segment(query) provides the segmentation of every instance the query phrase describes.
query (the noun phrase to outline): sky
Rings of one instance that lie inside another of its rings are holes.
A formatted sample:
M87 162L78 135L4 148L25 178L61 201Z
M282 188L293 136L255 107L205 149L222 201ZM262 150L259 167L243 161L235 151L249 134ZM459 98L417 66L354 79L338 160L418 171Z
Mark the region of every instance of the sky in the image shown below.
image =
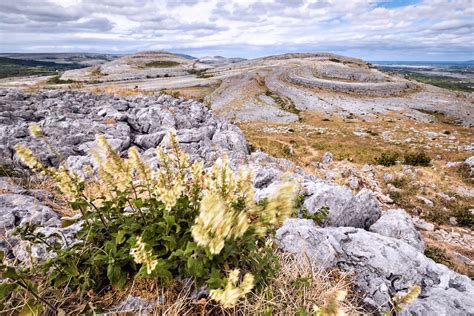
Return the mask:
M383 60L412 61L453 61L474 60L474 0L364 0L157 0L0 0L0 52L96 52L125 54L139 51L160 50L189 54L198 57L213 55L250 58L292 52L316 52L327 51L372 61Z

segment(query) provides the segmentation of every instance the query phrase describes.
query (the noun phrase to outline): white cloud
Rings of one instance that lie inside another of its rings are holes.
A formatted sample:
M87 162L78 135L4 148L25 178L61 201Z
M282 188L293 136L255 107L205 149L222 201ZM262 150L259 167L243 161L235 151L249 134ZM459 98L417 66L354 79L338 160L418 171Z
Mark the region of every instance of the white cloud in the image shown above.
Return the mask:
M390 59L394 58L413 59L431 58L434 51L440 59L474 59L473 35L474 5L472 0L427 0L411 5L396 5L400 1L324 0L102 0L16 0L0 2L0 51L46 51L69 50L78 51L131 52L136 50L165 49L202 55L219 53L227 55L250 57L289 51L333 51L370 59Z

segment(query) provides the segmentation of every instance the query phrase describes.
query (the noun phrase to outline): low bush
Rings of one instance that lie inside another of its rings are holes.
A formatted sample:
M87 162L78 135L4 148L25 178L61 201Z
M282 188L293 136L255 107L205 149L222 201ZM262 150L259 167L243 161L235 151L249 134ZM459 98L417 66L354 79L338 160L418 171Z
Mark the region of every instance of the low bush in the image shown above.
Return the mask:
M80 300L111 287L121 289L129 282L137 278L154 278L164 286L176 279L193 278L198 286L207 285L211 298L227 307L235 305L238 300L267 278L274 275L278 267L278 261L267 238L275 233L275 229L295 211L295 184L288 182L283 183L275 193L260 203L255 201L251 172L244 170L234 173L226 159L219 159L210 171L205 171L202 162L189 163L189 157L180 149L173 133L169 133L171 149L168 153L160 148L156 149L159 165L156 171L141 158L136 148L129 149L128 158L121 158L112 148L103 136L96 138L100 149L92 153L99 167L95 176L91 166L83 169L91 177L86 180L60 166L56 168L43 166L28 148L18 145L16 149L23 162L36 171L53 179L63 194L69 199L71 207L80 213L80 217L68 220L64 226L81 220L81 229L77 234L78 242L67 247L33 232L35 227L25 227L21 229L23 238L43 244L55 255L47 261L19 271L6 265L1 266L1 277L9 280L0 285L0 304L11 304L27 296L31 299L29 306L43 306L47 301L35 292L35 284L25 284L25 280L43 280L55 294ZM15 294L16 290L26 291L28 295ZM47 308L54 310L57 306L50 302Z
M281 148L284 156L286 157L290 157L293 156L294 152L294 150L292 146L291 145L283 144Z
M430 258L434 261L438 263L444 264L449 266L451 263L445 249L435 247L431 247L427 246L424 252L425 256L426 256Z
M399 153L395 152L382 152L379 156L375 158L375 162L380 165L385 166L391 166L396 164L400 156Z
M462 181L468 184L474 184L474 174L472 174L471 169L471 167L467 164L462 163L458 168L457 171L461 177Z
M65 80L61 79L61 75L57 75L50 78L45 82L48 84L71 84L76 82L76 81L69 79Z
M459 226L463 226L467 227L471 229L474 229L474 214L471 212L469 207L460 207L456 209L455 209L453 213L453 214L456 219Z
M422 152L419 152L415 153L408 153L404 155L404 164L408 165L417 166L429 166L432 160L426 153Z

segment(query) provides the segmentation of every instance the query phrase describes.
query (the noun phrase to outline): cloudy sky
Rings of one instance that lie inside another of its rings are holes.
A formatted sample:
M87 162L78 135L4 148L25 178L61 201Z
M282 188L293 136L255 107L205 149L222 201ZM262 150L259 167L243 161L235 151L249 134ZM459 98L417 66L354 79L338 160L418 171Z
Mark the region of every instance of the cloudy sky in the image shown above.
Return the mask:
M181 0L0 0L0 52L91 52L128 53L145 50L166 50L199 56L214 55L252 57L289 52L329 51L370 60L463 60L474 59L474 0L372 0Z

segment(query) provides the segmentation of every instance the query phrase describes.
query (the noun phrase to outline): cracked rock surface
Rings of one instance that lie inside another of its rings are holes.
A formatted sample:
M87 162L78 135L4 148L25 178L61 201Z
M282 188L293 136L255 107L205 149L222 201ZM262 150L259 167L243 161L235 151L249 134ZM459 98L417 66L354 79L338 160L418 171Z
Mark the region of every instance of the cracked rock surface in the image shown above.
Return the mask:
M356 228L344 227L321 228L316 226L313 221L302 219L288 219L277 232L276 238L278 243L283 250L299 255L307 254L314 262L330 267L338 267L346 271L354 272L355 282L360 289L367 294L365 301L371 305L386 309L390 308L389 301L396 293L405 291L413 285L419 285L422 289L420 296L411 304L404 309L403 314L410 315L471 315L474 310L474 282L467 277L457 273L423 255L418 249L401 240Z
M164 95L154 97L140 96L121 98L82 92L52 91L33 93L23 93L11 90L0 90L0 159L6 163L17 161L14 151L15 144L27 144L45 164L58 165L58 156L46 148L43 141L29 137L28 126L32 122L40 125L52 146L57 149L63 157L69 158L68 163L76 168L81 167L81 162L93 146L96 134L103 134L115 149L123 153L132 145L137 146L142 152L161 144L166 146L165 134L170 129L175 129L182 147L191 155L191 159L202 159L210 164L218 157L226 153L232 158L244 157L248 152L245 138L237 127L214 117L209 110L196 101L187 101Z

